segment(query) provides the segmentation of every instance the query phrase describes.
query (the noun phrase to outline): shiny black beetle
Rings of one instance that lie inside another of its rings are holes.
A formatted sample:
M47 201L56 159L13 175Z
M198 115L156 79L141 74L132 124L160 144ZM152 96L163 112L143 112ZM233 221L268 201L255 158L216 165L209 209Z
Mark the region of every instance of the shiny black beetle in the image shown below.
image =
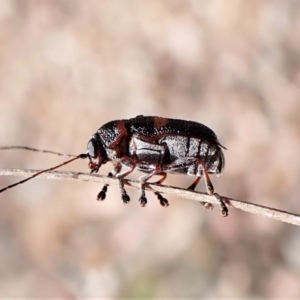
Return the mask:
M125 120L117 120L109 122L100 127L87 144L87 153L79 155L72 159L56 167L42 171L24 180L0 190L1 192L9 188L26 181L48 170L53 170L78 158L88 158L91 173L97 172L102 165L108 162L112 162L113 166L113 171L108 175L115 177L119 180L119 186L123 202L128 203L130 199L124 187L123 179L135 169L147 173L139 178L141 185L141 195L139 200L142 206L146 206L147 200L145 194L145 186L147 181L155 175L160 175L163 177L155 183L161 184L166 178L167 173L182 174L193 176L197 176L196 180L187 189L194 190L203 175L208 194L213 195L217 198L220 203L222 216L228 216L228 210L225 204L219 195L214 192L214 189L208 174L220 174L224 168L225 162L222 146L219 142L214 132L204 125L196 122L158 117L140 115L134 118ZM101 201L105 199L108 185L105 185L96 198ZM160 193L155 192L162 206L167 206L168 202ZM207 209L213 207L207 203L203 203ZM126 171L121 171L122 167L127 167Z

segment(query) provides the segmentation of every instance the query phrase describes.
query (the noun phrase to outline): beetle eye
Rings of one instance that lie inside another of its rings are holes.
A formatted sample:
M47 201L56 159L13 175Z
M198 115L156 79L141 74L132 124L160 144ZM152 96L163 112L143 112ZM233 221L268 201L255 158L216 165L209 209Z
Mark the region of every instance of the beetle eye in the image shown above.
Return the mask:
M96 156L96 150L95 152L96 148L95 150L96 147L93 139L92 139L88 142L87 147L88 153L90 157L95 158Z

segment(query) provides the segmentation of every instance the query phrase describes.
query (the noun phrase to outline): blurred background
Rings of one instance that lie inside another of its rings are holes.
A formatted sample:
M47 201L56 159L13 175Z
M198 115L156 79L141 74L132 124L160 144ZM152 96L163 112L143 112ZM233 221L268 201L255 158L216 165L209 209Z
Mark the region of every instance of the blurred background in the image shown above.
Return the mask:
M129 118L142 114L191 120L206 124L216 132L221 143L225 146L226 165L223 176L211 178L217 192L222 195L300 214L300 2L296 0L258 1L228 0L101 1L59 0L2 0L0 6L0 145L23 145L67 153L77 154L85 152L87 142L100 126L111 120ZM36 179L0 195L0 297L59 297L64 300L80 297L118 298L122 297L147 298L203 298L300 297L300 231L298 227L231 209L228 218L221 218L218 206L212 211L205 211L198 203L169 196L170 205L167 209L160 206L155 196L148 192L148 207L140 208L138 201L139 191L127 189L132 201L124 207L117 186L110 186L106 201L99 203L94 199L102 186L94 183L44 179ZM65 159L54 155L13 150L0 152L0 167L38 169L54 166ZM166 184L187 188L194 179L186 176L169 176ZM66 170L88 172L87 161L82 160L66 166ZM0 180L1 188L22 178L2 176ZM107 164L99 171L105 175L112 167ZM197 190L206 191L202 181ZM136 173L130 177L135 179L140 175Z

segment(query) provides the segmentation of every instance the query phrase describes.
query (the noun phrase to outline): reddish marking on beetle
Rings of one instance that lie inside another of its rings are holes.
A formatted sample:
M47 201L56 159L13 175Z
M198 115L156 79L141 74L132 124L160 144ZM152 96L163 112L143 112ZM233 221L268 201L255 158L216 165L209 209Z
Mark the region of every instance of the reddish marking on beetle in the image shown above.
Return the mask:
M169 122L170 121L166 118L160 117L154 117L154 128L158 128L166 126Z
M123 139L128 136L128 132L126 128L124 120L120 120L116 122L116 129L114 129L120 133L114 142L110 143L108 147L112 149L117 148L115 147L119 148L119 146Z

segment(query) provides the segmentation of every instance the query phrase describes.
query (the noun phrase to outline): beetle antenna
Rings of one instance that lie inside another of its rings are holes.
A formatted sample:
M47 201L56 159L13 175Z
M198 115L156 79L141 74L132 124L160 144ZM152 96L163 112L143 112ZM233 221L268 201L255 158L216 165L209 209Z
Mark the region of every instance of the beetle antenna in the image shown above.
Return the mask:
M30 180L43 173L57 169L64 165L71 163L71 162L80 158L84 159L88 157L88 154L80 154L75 157L56 166L40 171L29 177L25 179L13 184L6 187L0 190L0 193L4 192L6 190L14 187L18 185L26 182Z
M76 155L69 154L65 154L53 151L47 150L42 150L30 147L24 146L2 146L1 148L0 146L0 150L5 150L18 149L27 150L31 151L38 152L46 153L55 154L59 156L74 157L76 157Z

